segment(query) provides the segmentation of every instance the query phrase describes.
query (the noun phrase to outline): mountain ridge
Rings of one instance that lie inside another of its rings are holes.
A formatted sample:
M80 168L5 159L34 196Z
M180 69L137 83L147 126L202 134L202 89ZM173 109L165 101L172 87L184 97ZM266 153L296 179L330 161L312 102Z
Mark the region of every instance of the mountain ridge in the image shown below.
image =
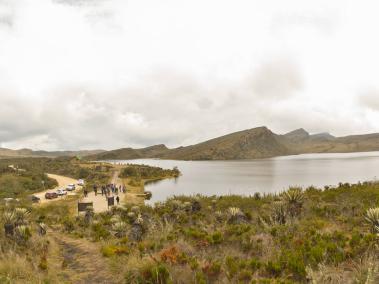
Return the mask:
M228 160L269 158L279 156L292 155L310 153L328 153L351 152L379 151L379 133L366 134L360 135L352 135L341 137L336 137L327 132L311 134L302 128L283 134L276 134L266 127L262 126L228 134L199 143L192 145L179 147L170 149L163 145L157 145L141 149L123 148L111 151L107 151L97 155L87 156L86 159L102 160L111 159L132 159L151 158L181 160ZM150 148L160 146L160 151L151 151Z
M311 134L302 128L297 129L284 134L277 134L273 132L265 126L262 126L231 133L196 144L174 148L168 148L165 144L160 144L142 148L135 149L130 147L111 150L54 151L35 151L28 149L13 150L5 148L0 148L0 157L4 158L11 157L46 157L79 156L87 160L124 160L149 158L183 160L223 160L256 159L280 156L310 153L333 153L375 151L379 151L379 133L376 133L336 137L327 132Z

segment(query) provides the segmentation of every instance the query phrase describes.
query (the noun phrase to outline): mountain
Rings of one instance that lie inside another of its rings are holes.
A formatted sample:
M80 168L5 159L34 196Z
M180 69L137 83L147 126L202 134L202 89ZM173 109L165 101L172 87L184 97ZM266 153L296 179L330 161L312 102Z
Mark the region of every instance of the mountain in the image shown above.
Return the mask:
M251 129L237 132L203 142L198 144L171 150L163 154L161 158L168 159L193 160L221 160L244 159L251 159L264 158L290 154L289 149L278 140L278 135L275 134L266 127L259 127Z
M118 160L127 159L153 158L159 157L165 153L170 150L166 146L161 144L162 145L157 145L139 149L127 148L118 149L116 150L106 151L102 153L87 156L86 159L105 160L120 159Z
M126 159L149 158L174 159L181 160L221 160L244 159L251 159L264 158L290 154L289 150L284 144L279 141L280 137L265 127L259 127L251 129L237 132L213 139L194 145L172 149L168 149L165 145L160 145L139 149L125 148L106 152L86 157L88 159L98 160L113 159Z
M310 134L302 128L295 130L288 133L284 135L283 136L289 140L293 142L297 142L305 140L309 138L310 136Z
M15 150L4 148L0 148L0 158L4 158L25 157L52 157L73 156L78 156L82 157L85 156L98 154L103 152L106 150L90 150L68 151L34 151L30 149L21 149Z
M336 137L326 132L311 134L301 128L282 135L274 133L266 127L258 127L229 134L200 143L193 145L171 149L162 144L139 149L125 148L107 151L103 150L83 151L58 151L54 152L40 151L33 151L29 149L12 150L10 149L0 148L0 157L49 157L72 156L81 156L88 160L121 160L151 158L182 160L222 160L245 159L255 159L307 153L333 153L350 152L379 151L379 133L360 135L354 135L342 137Z

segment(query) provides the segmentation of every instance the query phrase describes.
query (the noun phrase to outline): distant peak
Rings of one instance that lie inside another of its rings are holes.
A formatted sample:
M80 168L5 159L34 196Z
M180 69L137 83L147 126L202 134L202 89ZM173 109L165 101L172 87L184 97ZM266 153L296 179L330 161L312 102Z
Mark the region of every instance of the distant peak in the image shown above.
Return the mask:
M286 135L297 135L301 134L309 136L309 134L305 129L301 128L294 130L285 134Z
M301 140L309 138L310 134L305 130L302 128L298 128L300 129L297 129L285 134L284 136L292 140Z
M319 133L313 134L312 133L311 138L318 138L329 139L333 139L336 137L327 132L321 132L323 133Z

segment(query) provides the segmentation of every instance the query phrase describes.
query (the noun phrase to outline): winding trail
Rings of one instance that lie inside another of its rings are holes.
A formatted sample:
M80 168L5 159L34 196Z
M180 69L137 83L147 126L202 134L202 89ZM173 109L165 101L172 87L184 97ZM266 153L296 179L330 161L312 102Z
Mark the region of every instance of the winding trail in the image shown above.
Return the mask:
M121 283L120 275L116 275L108 268L110 267L108 259L104 258L101 254L99 245L84 239L75 239L64 234L53 231L49 233L50 242L55 248L52 252L49 260L52 266L51 268L56 270L59 283L73 283L88 284L93 283L106 284Z
M105 195L101 195L101 189L98 189L98 193L97 195L92 191L88 193L87 197L80 198L82 202L93 202L94 213L98 213L108 211L107 200ZM120 170L115 170L111 179L110 183L114 184L117 186L124 185L122 180L118 177ZM127 195L119 191L118 195L120 199L120 205L124 204L125 202L125 196ZM116 199L116 195L111 193L111 196L114 196L115 198ZM117 206L116 201L117 200L115 200L115 206Z
M45 197L45 193L50 192L56 191L56 190L61 188L65 188L70 184L76 184L78 180L68 177L59 175L51 174L47 174L49 178L55 179L58 183L58 185L56 188L50 189L45 190L34 194L33 195L38 197L40 198L40 202L39 203L41 204L58 201L65 197L66 196L59 197L55 199L46 199ZM68 192L67 196L68 195L74 195L78 194L74 191L72 192Z

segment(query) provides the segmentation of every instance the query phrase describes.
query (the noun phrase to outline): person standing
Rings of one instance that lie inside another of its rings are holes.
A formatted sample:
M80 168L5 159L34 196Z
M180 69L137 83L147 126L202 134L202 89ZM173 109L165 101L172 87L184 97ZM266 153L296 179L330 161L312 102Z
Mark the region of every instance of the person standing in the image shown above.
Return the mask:
M117 205L119 205L119 204L120 199L119 196L116 197Z

